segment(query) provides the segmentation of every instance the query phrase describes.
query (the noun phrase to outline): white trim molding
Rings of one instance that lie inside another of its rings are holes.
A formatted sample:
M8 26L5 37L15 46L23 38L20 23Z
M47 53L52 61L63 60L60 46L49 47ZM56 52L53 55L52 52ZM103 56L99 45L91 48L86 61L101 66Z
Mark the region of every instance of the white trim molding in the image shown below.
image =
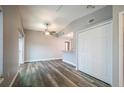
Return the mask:
M78 61L78 32L76 32L76 70L79 70Z
M124 31L124 11L122 12L120 12L119 15L119 86L122 87L124 86L124 65L123 61L124 63L123 57L124 57L123 53L123 49L124 47L123 43L124 35L123 37Z
M12 86L14 83L18 75L19 71L19 69L13 78L9 86L9 87L13 87Z
M42 59L30 60L26 60L23 62L30 62L41 61L45 61L56 60L63 59L61 58L48 58L46 59Z
M65 63L67 63L76 67L76 64L75 64L71 62L66 60L61 60Z

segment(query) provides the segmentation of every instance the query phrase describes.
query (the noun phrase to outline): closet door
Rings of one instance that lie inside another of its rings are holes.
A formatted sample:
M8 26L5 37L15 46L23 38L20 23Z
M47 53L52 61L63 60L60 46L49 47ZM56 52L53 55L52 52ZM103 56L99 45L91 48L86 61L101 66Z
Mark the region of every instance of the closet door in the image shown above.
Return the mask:
M108 23L107 23L103 25L97 26L91 29L84 31L80 32L78 35L78 62L79 70L88 74L95 77L108 83L111 84L112 72L112 66L111 68L112 64L112 23L110 22Z

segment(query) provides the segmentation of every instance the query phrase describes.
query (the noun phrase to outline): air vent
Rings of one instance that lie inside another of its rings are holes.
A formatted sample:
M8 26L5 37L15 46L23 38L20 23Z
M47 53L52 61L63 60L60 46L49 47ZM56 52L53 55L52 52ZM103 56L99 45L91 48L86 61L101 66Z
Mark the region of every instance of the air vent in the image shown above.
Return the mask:
M88 21L89 24L94 22L96 20L93 18Z
M86 9L87 8L90 9L91 8L95 8L95 6L93 5L87 5Z

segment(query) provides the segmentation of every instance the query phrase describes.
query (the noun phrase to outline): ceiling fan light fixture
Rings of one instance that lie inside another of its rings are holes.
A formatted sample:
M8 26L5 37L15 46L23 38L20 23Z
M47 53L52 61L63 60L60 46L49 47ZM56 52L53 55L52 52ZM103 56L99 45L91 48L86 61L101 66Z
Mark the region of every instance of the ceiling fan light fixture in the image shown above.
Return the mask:
M46 35L50 35L50 32L46 31L45 34Z

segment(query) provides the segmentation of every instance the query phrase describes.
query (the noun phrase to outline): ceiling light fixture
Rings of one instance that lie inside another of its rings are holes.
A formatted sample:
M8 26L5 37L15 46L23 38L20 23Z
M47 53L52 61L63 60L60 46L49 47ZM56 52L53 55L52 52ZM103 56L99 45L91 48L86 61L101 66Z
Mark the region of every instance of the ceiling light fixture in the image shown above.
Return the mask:
M48 27L49 25L49 23L46 23L45 26L46 27L43 31L45 32L42 32L46 35L54 35L52 36L56 35L56 31L52 30L54 31L51 30L50 32Z
M50 32L46 31L45 34L46 35L50 35Z
M50 35L50 32L48 30L48 25L50 24L46 23L45 35Z

